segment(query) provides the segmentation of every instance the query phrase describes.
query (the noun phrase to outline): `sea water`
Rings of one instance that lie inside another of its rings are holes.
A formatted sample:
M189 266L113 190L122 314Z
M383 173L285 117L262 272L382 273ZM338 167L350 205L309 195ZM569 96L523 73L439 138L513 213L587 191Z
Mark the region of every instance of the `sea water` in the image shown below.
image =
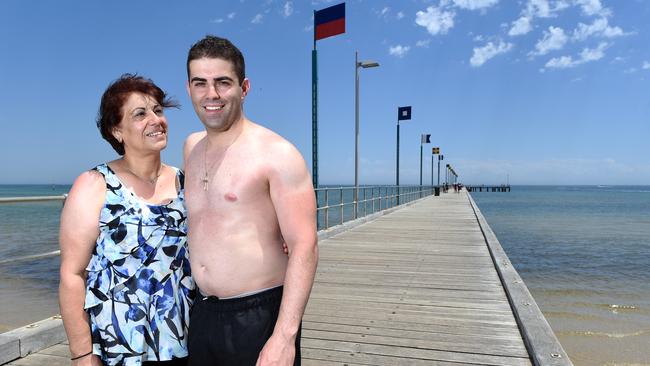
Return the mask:
M46 202L33 202L0 204L0 263L0 290L0 333L5 331L40 320L58 313L58 296L59 260L58 256L43 259L26 261L14 261L14 259L29 255L51 252L58 249L58 228L62 201L48 201ZM48 196L61 195L69 191L70 185L0 185L0 197Z
M474 199L565 349L575 365L649 365L650 359L650 186L563 186L515 187L508 193L471 193Z

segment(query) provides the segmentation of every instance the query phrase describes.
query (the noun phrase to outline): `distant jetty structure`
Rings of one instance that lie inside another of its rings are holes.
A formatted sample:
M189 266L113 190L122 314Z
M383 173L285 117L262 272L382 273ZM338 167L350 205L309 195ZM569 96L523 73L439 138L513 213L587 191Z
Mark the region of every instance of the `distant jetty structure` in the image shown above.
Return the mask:
M466 187L467 191L472 192L508 192L512 191L510 185L470 185Z

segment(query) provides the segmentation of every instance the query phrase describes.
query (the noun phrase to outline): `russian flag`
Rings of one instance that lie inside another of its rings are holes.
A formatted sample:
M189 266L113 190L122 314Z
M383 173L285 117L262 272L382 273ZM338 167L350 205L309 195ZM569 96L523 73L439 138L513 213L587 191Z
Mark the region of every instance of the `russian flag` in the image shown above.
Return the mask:
M318 40L343 33L345 33L345 3L341 3L315 12L314 22L315 34L315 40Z

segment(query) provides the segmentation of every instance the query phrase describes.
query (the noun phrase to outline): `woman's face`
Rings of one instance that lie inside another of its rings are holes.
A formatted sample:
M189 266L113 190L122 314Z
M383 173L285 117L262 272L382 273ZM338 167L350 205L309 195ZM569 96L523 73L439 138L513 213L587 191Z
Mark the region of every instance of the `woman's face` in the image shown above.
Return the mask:
M167 146L167 132L168 126L163 109L153 97L149 95L140 93L131 93L122 107L122 119L116 128L113 133L116 139L123 142L125 151L125 155L131 152L141 152L145 153L154 151L159 152Z

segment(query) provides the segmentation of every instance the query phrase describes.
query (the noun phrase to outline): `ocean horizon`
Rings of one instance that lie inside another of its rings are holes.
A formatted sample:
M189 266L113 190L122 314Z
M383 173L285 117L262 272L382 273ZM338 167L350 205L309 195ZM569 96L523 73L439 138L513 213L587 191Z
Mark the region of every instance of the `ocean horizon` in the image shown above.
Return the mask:
M650 343L650 283L646 280L650 263L650 186L598 185L513 185L511 192L471 193L474 199L565 349L575 365L617 365L650 364L650 355L646 345ZM0 332L31 323L58 313L57 295L59 257L0 264L0 301L4 310L0 316ZM60 201L0 204L0 260L57 250ZM71 185L0 185L0 197L60 195L67 193ZM327 185L337 187L347 185Z

